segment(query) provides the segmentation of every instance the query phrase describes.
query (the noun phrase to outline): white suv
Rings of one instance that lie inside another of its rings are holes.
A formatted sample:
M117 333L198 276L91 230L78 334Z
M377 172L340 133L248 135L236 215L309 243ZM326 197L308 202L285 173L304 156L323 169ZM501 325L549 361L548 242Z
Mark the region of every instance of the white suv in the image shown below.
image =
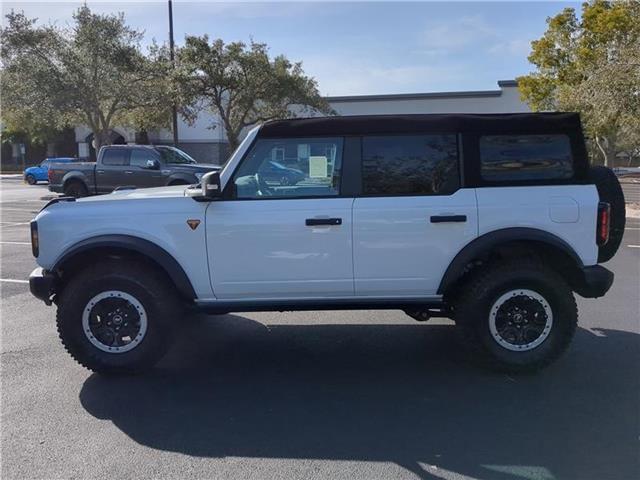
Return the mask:
M151 366L164 354L185 304L210 313L275 310L401 309L420 321L432 316L452 318L481 357L500 368L515 371L538 369L557 358L567 347L576 329L577 313L573 292L589 298L605 295L613 281L613 274L597 263L610 259L618 248L624 228L624 201L619 183L609 169L589 167L579 117L575 114L507 114L499 115L428 115L337 117L273 121L252 130L221 171L204 175L201 185L118 191L104 196L81 199L57 199L46 205L31 224L33 249L39 266L30 277L31 293L58 308L57 323L61 339L72 356L84 366L98 372L131 372ZM281 182L284 174L296 181Z

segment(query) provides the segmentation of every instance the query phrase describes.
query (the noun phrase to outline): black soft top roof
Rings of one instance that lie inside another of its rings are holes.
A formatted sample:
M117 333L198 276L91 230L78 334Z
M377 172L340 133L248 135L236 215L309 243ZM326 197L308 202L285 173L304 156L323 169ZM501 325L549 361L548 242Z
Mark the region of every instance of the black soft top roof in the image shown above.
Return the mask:
M581 127L579 113L506 113L504 114L440 114L394 115L340 116L278 120L265 123L259 131L258 137L268 138L318 136L332 136L403 133L511 133L515 134L534 133L568 133L581 134Z

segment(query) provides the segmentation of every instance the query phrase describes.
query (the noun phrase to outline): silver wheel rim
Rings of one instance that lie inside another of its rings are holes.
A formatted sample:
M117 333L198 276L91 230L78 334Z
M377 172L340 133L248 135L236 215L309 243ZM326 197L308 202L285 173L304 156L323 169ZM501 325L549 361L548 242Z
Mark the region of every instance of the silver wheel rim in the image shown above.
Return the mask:
M83 309L82 322L83 331L89 342L97 348L108 353L125 353L137 347L145 336L147 329L147 314L141 302L131 295L125 292L116 290L102 292L92 298ZM95 310L104 301L116 301L121 303L126 310L119 309L105 313L103 318L102 311L99 315ZM114 336L114 342L104 342L105 335L98 335L98 331L108 331ZM120 328L127 328L127 330L120 334ZM135 334L130 334L133 329Z
M515 289L505 293L496 300L490 309L489 320L489 326L492 338L502 347L508 350L521 352L531 350L537 347L547 339L553 325L553 313L551 307L545 298L537 292L527 289ZM518 307L513 303L522 301L525 306L530 305L533 312ZM532 334L536 334L535 339Z

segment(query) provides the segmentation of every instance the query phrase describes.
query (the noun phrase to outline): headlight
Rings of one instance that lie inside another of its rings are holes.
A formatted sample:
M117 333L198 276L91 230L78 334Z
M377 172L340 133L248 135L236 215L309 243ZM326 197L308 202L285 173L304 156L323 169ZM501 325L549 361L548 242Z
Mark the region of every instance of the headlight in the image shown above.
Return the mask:
M205 173L206 172L197 172L196 174L195 172L195 177L196 177L198 181L200 181L202 177Z

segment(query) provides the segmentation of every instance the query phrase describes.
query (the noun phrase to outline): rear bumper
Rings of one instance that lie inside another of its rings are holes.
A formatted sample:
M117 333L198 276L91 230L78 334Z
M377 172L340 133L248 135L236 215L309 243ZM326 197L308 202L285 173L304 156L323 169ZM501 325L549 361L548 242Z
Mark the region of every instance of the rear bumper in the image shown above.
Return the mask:
M62 185L55 185L49 184L49 191L56 193L64 193Z
M597 298L605 295L612 285L614 280L614 273L599 265L595 265L581 268L581 275L574 288L577 293L583 297L588 298Z
M37 298L45 302L47 305L51 305L52 301L51 299L55 292L55 288L57 280L57 276L47 271L40 267L38 267L32 271L29 277L29 284L31 293Z

